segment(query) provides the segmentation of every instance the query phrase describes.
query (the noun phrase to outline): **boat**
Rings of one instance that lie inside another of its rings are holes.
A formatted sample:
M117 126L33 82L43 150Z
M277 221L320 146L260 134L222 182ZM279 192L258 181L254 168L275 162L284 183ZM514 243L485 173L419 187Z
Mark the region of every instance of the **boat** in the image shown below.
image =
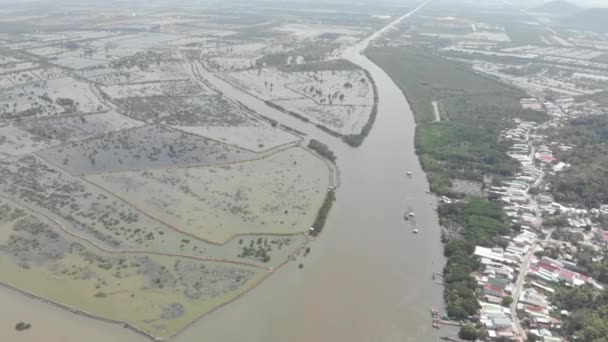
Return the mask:
M413 211L410 211L408 214L409 217L414 217L415 215Z
M412 175L412 172L411 171L407 171L407 175L410 176Z
M418 229L414 229L413 228L412 233L416 234L420 231Z

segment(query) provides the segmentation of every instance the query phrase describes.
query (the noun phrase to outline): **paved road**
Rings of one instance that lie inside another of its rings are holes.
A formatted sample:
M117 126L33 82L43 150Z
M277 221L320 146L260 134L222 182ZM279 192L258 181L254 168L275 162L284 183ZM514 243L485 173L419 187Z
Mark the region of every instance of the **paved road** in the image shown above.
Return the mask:
M510 307L511 316L515 325L515 328L518 335L518 341L525 341L525 332L520 323L520 321L517 317L516 309L519 297L523 288L528 271L533 257L537 247L537 243L535 242L530 249L524 258L524 262L522 263L516 284L516 286L512 294L513 302Z

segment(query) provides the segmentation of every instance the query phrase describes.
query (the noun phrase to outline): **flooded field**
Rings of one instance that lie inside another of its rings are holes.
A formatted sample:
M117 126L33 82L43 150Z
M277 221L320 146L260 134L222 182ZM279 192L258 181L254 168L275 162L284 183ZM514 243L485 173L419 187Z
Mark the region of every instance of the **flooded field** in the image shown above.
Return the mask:
M83 174L117 172L158 168L170 168L229 163L256 158L255 154L251 152L163 126L152 125L129 130L113 132L90 139L69 144L39 152L42 157L54 164L62 167L72 174L78 175Z
M315 204L322 201L329 185L329 178L325 164L311 153L300 148L293 148L259 160L214 167L201 167L182 169L151 170L129 173L102 174L86 178L115 194L162 221L200 238L218 243L223 243L234 236L247 233L270 234L290 234L307 232L317 213Z
M0 156L19 156L58 145L65 142L81 140L109 132L142 126L144 123L113 112L98 114L92 114L84 116L71 116L43 118L32 120L26 120L0 127L0 135L4 137L0 142Z
M89 245L64 237L59 227L4 202L0 202L2 212L0 230L0 253L4 256L0 261L3 270L0 280L6 284L57 303L115 321L124 322L152 336L171 336L198 317L250 287L266 273L263 269L243 265L207 262L191 259L154 255L108 254Z
M114 100L120 111L135 119L153 123L160 123L172 125L178 125L191 126L195 125L206 126L237 126L245 124L250 120L247 109L233 102L227 100L221 96L204 96L202 97L147 97L143 98L139 97Z
M154 82L138 83L134 83L123 85L101 86L101 90L109 96L115 99L117 98L138 97L169 96L213 95L215 92L200 83L189 80L184 81Z
M52 79L41 81L34 74L28 75L21 74L20 79L25 78L27 84L20 86L14 87L9 90L4 90L0 96L0 119L6 119L36 117L51 116L66 114L100 112L107 109L97 98L86 83L80 82L68 77Z
M77 12L63 20L80 19L95 30L32 33L7 43L7 49L28 49L27 60L15 59L14 63L31 63L35 69L0 75L0 86L27 91L16 106L6 97L0 127L11 139L0 139L0 199L0 252L1 282L19 292L0 287L0 299L14 314L9 317L0 309L0 322L10 328L20 320L33 324L29 331L0 331L0 339L9 338L11 342L64 341L144 341L147 335L179 341L362 341L434 341L440 335L431 328L427 307L441 305L441 289L430 280L430 272L443 266L434 199L424 193L428 188L413 149L414 122L404 97L384 73L359 53L380 31L360 45L347 48L385 20L365 14L366 20L348 21L339 14L303 14L299 20L247 20L229 15L169 14L140 12L132 17L109 17L92 25ZM360 133L372 111L375 96L372 81L377 81L380 101L377 122L363 145L356 150L334 135ZM338 185L336 201L320 237L307 235L331 186ZM91 320L27 298L24 293L64 305L116 322ZM337 156L336 167L304 147L312 138L327 146ZM415 209L421 234L413 236L403 224L403 209ZM35 22L40 28L51 20L43 17ZM67 90L74 94L72 103L62 96ZM58 120L27 120L49 115ZM404 176L405 169L413 172L415 181ZM142 334L120 327L121 321ZM264 99L284 108L268 107ZM45 81L51 101L45 100Z
M370 80L363 71L350 64L350 70L327 70L323 63L310 64L310 71L297 71L298 67L287 72L273 67L261 69L256 69L222 74L223 78L259 98L269 101L314 123L322 125L333 131L343 134L358 134L369 118L374 102L374 95Z

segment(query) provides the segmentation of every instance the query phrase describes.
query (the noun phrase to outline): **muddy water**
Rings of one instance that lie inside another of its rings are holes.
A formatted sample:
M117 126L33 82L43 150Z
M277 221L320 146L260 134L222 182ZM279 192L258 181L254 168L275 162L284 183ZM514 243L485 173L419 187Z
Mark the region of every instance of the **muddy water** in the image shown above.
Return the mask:
M117 325L105 324L98 321L83 317L18 294L0 286L0 341L7 342L84 342L133 341L145 341L144 337L140 337L132 332ZM14 329L15 325L21 321L31 323L31 329L19 332Z
M353 149L313 127L267 107L262 102L235 89L218 79L211 77L211 81L227 96L238 100L263 114L278 120L328 144L338 157L341 185L337 192L337 199L322 236L311 244L311 254L288 264L244 297L198 322L173 340L180 342L209 341L227 342L258 341L268 342L329 341L369 342L374 341L437 341L449 332L432 330L429 314L430 307L442 305L442 288L432 280L432 272L442 270L443 262L435 199L426 193L428 185L414 150L414 121L409 105L401 92L385 73L359 53L365 46L365 42L341 53L343 56L369 70L376 82L380 98L378 116L372 131L360 149ZM114 326L78 317L23 298L0 288L0 301L19 311L24 318L34 323L35 330L19 334L9 332L10 341L39 341L34 336L44 336L46 341L94 341L102 336L104 341L142 341L141 337ZM0 321L5 327L0 332L0 337L4 337L7 324L14 324L10 319L22 319L3 309ZM411 208L416 214L415 220L405 221L402 215ZM413 235L414 222L420 233ZM411 171L413 175L408 177L406 171Z
M256 101L215 82L226 95L236 98L264 114L278 119L330 145L337 154L342 183L337 193L337 200L322 237L311 245L311 254L287 265L243 299L213 314L179 336L175 341L216 341L235 342L245 340L270 342L295 341L437 341L439 336L448 334L445 330L438 332L432 329L429 314L430 306L442 306L442 288L432 280L432 272L442 270L443 261L435 199L427 194L428 185L414 151L414 121L409 105L401 92L383 71L358 53L360 46L342 52L343 56L368 69L377 83L379 94L379 114L372 132L360 148L352 149L304 124L262 107ZM411 233L413 223L404 221L403 214L410 207L415 213L415 225L421 232L417 235ZM412 178L406 175L407 171L413 172ZM297 267L302 262L303 270Z

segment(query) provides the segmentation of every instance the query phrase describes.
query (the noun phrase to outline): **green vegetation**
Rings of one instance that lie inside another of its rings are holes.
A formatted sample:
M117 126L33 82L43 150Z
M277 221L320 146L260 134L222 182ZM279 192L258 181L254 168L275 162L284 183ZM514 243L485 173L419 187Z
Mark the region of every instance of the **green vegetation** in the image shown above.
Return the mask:
M465 325L461 327L461 328L458 335L459 337L460 338L466 341L476 341L479 336L479 333L477 329L472 325Z
M311 235L316 236L321 233L324 227L327 217L336 198L335 193L333 190L327 192L325 199L321 207L318 212L317 216L314 222L312 227L314 228L311 233Z
M377 116L378 98L378 94L377 87L373 78L370 73L366 70L364 70L365 74L372 84L374 97L374 102L373 107L367 122L366 123L359 134L355 134L347 135L342 138L344 142L345 142L352 147L356 147L360 146L371 130Z
M511 231L504 222L504 213L500 206L487 200L479 198L472 198L465 202L460 202L439 206L439 213L441 225L453 231L459 232L459 237L451 239L445 244L444 254L448 259L444 271L444 280L446 284L444 295L447 305L447 312L450 317L457 319L464 319L477 312L478 308L475 290L476 284L470 275L479 265L472 255L476 245L494 246L496 237L507 234Z
M21 331L26 330L31 328L31 324L23 322L20 322L16 324L15 328L17 331Z
M601 283L605 284L608 283L608 259L596 260L597 252L591 248L583 245L579 245L576 252L575 257L577 261L578 259L577 265L582 268L584 272L588 274ZM583 239L579 239L577 242L578 245L578 241L584 241Z
M416 135L416 147L423 167L427 173L431 186L431 190L439 194L457 196L451 189L451 179L460 178L478 181L482 180L485 174L509 176L516 170L517 165L505 154L507 148L498 141L499 132L512 125L512 118L540 121L544 119L544 114L523 109L518 101L527 95L521 91L502 84L494 80L475 74L468 65L441 57L424 48L409 46L405 48L372 48L366 51L367 56L384 69L402 90L406 96L418 123ZM437 101L442 121L433 123L434 117L432 101Z
M597 207L602 204L608 204L608 156L606 152L608 148L608 118L603 116L572 119L566 126L555 132L552 138L556 141L575 146L571 151L556 153L559 159L570 164L571 167L553 177L553 195L558 202L581 204L587 207Z
M308 147L323 157L327 159L333 163L336 161L336 157L334 153L329 148L327 145L317 140L313 139L311 139L308 145Z
M268 252L272 250L271 246L268 242L267 238L262 239L260 236L257 241L257 249L254 245L253 239L249 246L243 246L242 252L237 257L244 258L253 258L261 261L267 263L271 258Z
M570 311L570 315L564 319L562 327L562 333L566 336L578 336L577 341L588 342L608 342L608 291L601 292L590 286L583 286L572 288L559 288L555 294L554 299L559 307Z

